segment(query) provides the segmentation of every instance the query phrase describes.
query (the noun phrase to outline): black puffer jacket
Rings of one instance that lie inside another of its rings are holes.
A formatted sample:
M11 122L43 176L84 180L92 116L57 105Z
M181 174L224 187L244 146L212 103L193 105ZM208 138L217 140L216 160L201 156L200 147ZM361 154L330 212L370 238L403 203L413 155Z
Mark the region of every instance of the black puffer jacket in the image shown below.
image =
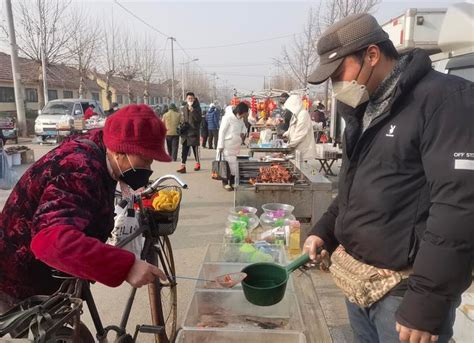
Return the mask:
M398 84L387 112L376 118L361 136L361 121L366 105L350 111L340 106L347 123L343 161L340 177L338 197L310 233L324 238L329 250L341 243L354 258L375 266L395 270L401 270L413 265L414 271L408 281L408 290L397 313L397 321L410 327L440 335L440 325L445 319L451 305L471 283L474 246L474 84L466 80L432 71L430 58L424 51L414 50L409 56L409 63Z
M202 117L202 111L198 100L195 100L192 111L191 109L190 111L187 105L184 106L183 111L183 120L181 121L188 123L189 127L185 134L181 136L182 144L189 146L200 146L200 133Z

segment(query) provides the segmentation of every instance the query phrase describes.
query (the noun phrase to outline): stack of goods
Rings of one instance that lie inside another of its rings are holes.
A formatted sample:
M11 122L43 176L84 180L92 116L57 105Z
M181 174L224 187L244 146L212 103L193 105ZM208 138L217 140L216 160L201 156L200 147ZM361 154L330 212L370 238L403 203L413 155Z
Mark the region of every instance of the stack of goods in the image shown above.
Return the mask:
M225 233L224 240L227 243L237 243L250 242L249 234L251 230L252 230L259 226L259 220L256 214L257 210L256 208L243 206L239 206L231 209L228 218L228 222Z
M249 146L251 147L258 146L260 139L260 132L251 132L249 136Z
M268 183L285 184L289 184L293 182L294 178L292 174L289 169L279 164L273 164L268 167L260 167L258 175L256 179L250 179L249 182L252 186L259 183Z
M159 212L171 212L175 211L178 207L180 203L181 198L181 194L176 190L170 190L164 189L155 194L154 196L148 199L144 199L142 200L144 208L152 209Z
M82 119L78 119L74 120L74 129L77 130L84 130L85 128L85 121Z
M98 116L94 116L87 120L86 119L85 127L86 129L90 129L103 128L105 125L105 119L101 118Z

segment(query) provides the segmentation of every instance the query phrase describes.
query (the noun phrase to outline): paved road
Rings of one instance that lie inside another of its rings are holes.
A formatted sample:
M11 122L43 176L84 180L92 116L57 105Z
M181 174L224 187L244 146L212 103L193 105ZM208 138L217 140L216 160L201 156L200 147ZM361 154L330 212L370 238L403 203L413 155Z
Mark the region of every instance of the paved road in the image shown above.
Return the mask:
M233 204L233 194L224 190L218 182L210 179L210 169L215 153L209 150L203 150L202 170L198 172L193 172L194 162L192 158L188 163L188 174L182 176L188 184L190 189L183 192L183 198L178 228L171 238L177 269L177 275L190 276L197 276L201 264L208 244L222 241L227 211ZM104 324L118 324L130 287L126 284L114 289L95 284L92 289ZM129 330L133 330L137 323L150 323L147 292L144 287L138 291L129 324ZM181 324L194 287L194 281L180 281L178 288L178 324ZM174 174L180 163L153 163L154 177L170 173ZM34 148L36 160L38 159L53 147L24 144ZM0 205L2 209L10 192L1 190L0 195ZM139 342L153 342L152 338L143 336ZM92 323L87 313L84 318L87 325L92 327ZM23 166L14 169L21 175L27 168Z

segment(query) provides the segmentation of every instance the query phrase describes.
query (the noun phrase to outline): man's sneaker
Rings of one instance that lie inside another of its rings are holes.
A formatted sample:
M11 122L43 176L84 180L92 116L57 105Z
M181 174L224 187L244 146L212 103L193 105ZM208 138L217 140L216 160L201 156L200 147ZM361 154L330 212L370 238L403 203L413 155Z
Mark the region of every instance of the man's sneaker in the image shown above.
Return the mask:
M228 191L233 191L234 190L232 186L228 185L226 185L225 184L224 189Z
M182 174L186 173L186 166L182 165L180 169L177 170L177 172Z
M196 163L194 170L194 171L198 171L202 168L201 167L200 163Z

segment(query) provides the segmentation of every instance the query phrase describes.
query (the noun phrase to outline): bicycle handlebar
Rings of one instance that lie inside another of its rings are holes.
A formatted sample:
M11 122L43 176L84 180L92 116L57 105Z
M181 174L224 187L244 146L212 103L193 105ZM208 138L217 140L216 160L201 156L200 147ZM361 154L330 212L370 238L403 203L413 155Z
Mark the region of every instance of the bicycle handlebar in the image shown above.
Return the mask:
M161 177L156 180L146 189L140 194L145 196L153 193L156 192L157 188L164 182L168 180L172 180L180 186L181 188L186 189L188 188L188 185L183 181L176 176L174 175L168 174L170 175L165 175Z

